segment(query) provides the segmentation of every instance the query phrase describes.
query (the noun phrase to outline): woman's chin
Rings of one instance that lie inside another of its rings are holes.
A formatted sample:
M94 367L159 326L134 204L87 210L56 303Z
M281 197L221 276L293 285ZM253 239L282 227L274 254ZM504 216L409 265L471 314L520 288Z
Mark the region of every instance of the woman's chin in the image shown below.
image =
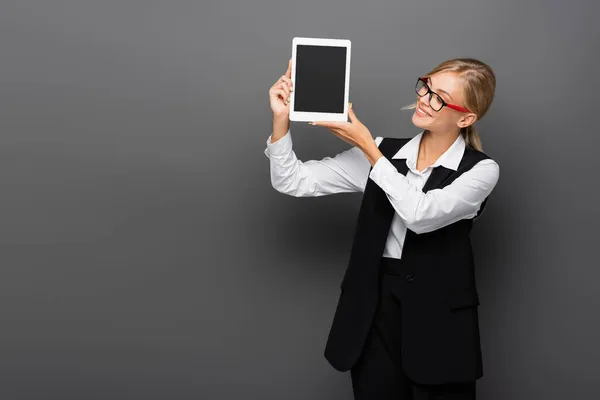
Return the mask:
M429 126L429 124L422 118L415 113L417 112L414 112L412 118L412 122L416 127L425 129L425 128Z

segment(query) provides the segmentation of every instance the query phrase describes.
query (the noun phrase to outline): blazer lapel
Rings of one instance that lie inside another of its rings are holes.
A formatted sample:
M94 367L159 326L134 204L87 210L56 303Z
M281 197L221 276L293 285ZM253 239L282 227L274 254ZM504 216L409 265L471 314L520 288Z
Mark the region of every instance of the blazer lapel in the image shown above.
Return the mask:
M406 163L406 159L402 158L400 159L392 159L390 160L392 164L396 167L397 171L403 175L406 176L408 171L408 167Z
M455 170L450 169L445 167L441 166L434 167L428 179L423 187L422 191L425 193L430 190L441 187L445 180L449 178Z
M454 171L451 169L441 166L436 166L432 171L422 190L423 192L440 187L452 174ZM403 175L406 176L408 172L408 168L405 157L400 159L391 159L392 164L396 167L397 171Z

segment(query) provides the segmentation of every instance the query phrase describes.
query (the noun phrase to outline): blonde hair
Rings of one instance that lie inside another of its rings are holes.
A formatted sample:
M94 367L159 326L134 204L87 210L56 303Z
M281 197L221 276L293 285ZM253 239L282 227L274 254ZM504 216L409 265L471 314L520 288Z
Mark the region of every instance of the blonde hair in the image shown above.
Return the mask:
M438 73L451 71L457 73L457 78L462 82L463 98L466 100L464 106L477 115L477 120L480 120L487 112L493 100L495 91L496 81L495 75L490 66L481 61L471 58L458 58L445 61L422 77L427 77ZM483 152L480 136L473 123L467 127L461 128L460 132L465 140L467 146ZM401 108L403 110L417 108L417 102Z

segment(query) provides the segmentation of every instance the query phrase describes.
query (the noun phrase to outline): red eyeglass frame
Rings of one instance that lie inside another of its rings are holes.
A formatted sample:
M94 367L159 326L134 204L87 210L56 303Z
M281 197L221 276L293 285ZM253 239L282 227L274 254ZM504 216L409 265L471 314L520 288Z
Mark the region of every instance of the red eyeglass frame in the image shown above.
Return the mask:
M420 77L417 79L423 81L423 82L428 89L428 92L424 95L420 97L423 97L427 95L427 94L432 93L436 94L442 101L442 107L439 111L445 106L460 112L470 113L473 112L469 110L460 106L448 103L438 94L437 93L432 91L427 82L428 77ZM420 96L418 93L417 94Z

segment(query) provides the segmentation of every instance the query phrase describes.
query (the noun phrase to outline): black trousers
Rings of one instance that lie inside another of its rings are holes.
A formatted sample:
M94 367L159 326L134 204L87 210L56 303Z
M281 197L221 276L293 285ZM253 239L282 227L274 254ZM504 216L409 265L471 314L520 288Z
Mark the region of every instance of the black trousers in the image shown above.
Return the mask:
M424 385L410 380L404 373L401 365L397 365L396 360L400 360L401 320L401 309L400 300L392 296L390 290L393 277L382 270L380 276L380 295L375 317L364 347L358 362L350 371L353 391L355 400L474 400L476 396L476 381L461 383L450 383L438 385Z

